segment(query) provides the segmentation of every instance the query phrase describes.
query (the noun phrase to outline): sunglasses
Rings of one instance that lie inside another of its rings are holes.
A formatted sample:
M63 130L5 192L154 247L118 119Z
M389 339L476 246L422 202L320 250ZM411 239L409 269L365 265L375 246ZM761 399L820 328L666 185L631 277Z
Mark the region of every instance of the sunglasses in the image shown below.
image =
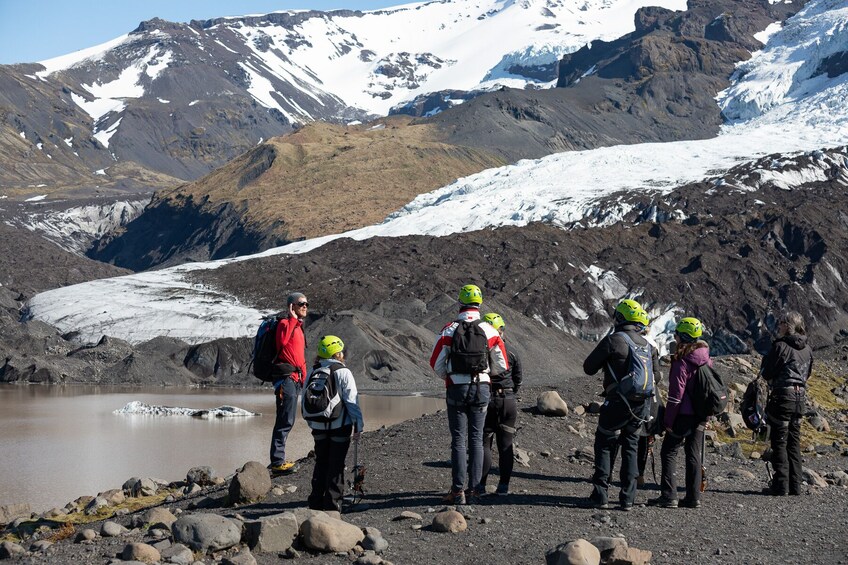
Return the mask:
M308 302L299 302L294 304L297 307L308 307Z

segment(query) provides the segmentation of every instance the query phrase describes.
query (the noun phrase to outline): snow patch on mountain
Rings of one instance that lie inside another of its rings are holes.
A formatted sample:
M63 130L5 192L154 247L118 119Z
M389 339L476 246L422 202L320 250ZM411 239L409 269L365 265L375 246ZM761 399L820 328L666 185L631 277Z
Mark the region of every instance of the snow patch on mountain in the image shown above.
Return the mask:
M101 44L65 55L38 62L38 63L46 68L42 71L34 73L38 78L43 79L56 72L70 68L86 60L95 60L99 59L108 52L124 43L130 37L129 33Z
M504 225L522 225L539 221L567 227L576 223L612 223L630 209L620 200L613 214L599 214L597 201L616 192L645 191L664 194L684 184L722 177L735 167L772 154L813 155L821 148L848 145L848 80L845 75L811 77L805 69L814 68L837 48L811 49L817 38L827 37L848 47L846 2L822 0L812 2L774 36L746 73L737 74L732 93L719 96L729 107L736 105L734 95L745 100L795 80L781 70L803 58L809 67L794 65L798 80L790 95L763 106L755 117L726 125L716 139L621 146L557 154L475 174L418 198L380 224L348 232L297 242L253 256L306 252L341 236L360 240L372 237L424 234L437 236ZM195 343L215 338L251 335L262 313L240 304L237 298L187 283L184 274L197 269L212 269L232 261L250 260L251 256L231 260L194 264L58 289L35 296L30 303L31 314L64 330L76 329L93 341L104 333L135 342L166 334ZM783 181L788 190L815 177L815 167L847 166L813 158L805 173L788 157L785 164L762 164L760 179ZM602 266L587 271L587 281L597 285L608 297L619 298L627 291L627 282L604 277ZM714 182L712 190L740 190L734 183ZM739 185L756 188L756 179L738 179Z

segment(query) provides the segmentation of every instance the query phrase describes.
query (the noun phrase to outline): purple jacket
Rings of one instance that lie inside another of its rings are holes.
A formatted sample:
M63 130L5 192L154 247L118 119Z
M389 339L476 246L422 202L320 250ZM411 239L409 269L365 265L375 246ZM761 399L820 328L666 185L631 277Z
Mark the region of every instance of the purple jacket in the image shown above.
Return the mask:
M694 412L690 396L694 381L692 378L697 371L699 366L706 364L712 367L713 363L709 355L709 348L706 342L700 341L695 343L699 346L683 358L672 362L669 377L669 391L664 420L664 425L667 429L672 427L678 414L692 416Z

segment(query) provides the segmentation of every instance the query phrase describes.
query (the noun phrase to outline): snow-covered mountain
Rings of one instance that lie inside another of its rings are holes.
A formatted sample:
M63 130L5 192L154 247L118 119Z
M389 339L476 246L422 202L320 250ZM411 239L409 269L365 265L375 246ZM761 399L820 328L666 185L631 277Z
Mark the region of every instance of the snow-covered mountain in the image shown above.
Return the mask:
M152 182L145 170L167 175L153 186L165 186L177 179L194 179L268 138L314 120L345 122L385 114L394 106L433 91L489 89L500 86L545 88L556 84L558 58L596 39L613 39L634 29L634 11L657 0L439 0L368 12L287 11L255 16L235 16L181 24L155 19L142 23L136 30L101 45L38 63L0 67L0 106L5 108L0 139L11 159L23 164L0 175L0 186L103 184L126 178L139 185ZM670 9L685 9L685 0L663 0L658 3ZM133 162L141 171L118 166Z
M844 150L824 154L819 150L848 144L848 75L838 63L848 50L848 1L818 0L810 3L780 29L768 29L766 47L741 66L732 86L718 97L726 114L738 118L725 126L718 137L708 140L622 146L558 154L480 173L419 197L378 225L292 244L265 252L262 256L305 253L338 238L363 239L421 234L439 236L500 226L523 226L536 221L563 227L613 225L634 211L630 196L638 194L658 199L684 184L702 183L709 194L728 195L757 194L766 184L792 191L816 180L848 187ZM161 334L198 342L217 337L250 335L261 312L241 302L241 298L192 280L192 274L256 256L227 261L191 264L159 271L87 283L40 294L30 301L30 314L61 328L78 330L86 339L95 340L105 333L137 343ZM603 310L604 301L639 293L608 265L575 265L583 284L597 288L596 295L583 304L572 304L571 314L548 312L539 318L546 323L568 314L576 325ZM660 316L678 312L678 304L656 304L652 314ZM664 221L686 221L685 213L665 212ZM838 268L832 277L835 293L843 284ZM659 220L649 209L642 219Z

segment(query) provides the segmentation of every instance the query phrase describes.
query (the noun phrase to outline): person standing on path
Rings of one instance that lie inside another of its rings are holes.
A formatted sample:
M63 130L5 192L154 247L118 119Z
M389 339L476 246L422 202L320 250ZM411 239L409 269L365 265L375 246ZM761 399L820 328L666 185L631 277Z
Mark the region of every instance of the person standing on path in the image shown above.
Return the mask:
M628 512L634 504L637 489L639 433L643 423L648 420L650 411L650 396L631 395L627 398L619 392L619 383L625 380L637 361L647 380L652 380L659 372L658 353L641 334L649 322L647 314L640 304L634 300L624 298L615 308L613 332L603 338L584 361L583 370L589 376L601 371L605 374L603 382L605 400L601 408L594 443L595 470L592 478L593 489L588 502L596 508L608 508L608 491L612 462L612 455L617 446L621 453L620 483L622 488L619 497L620 508ZM638 351L642 354L638 359L632 356Z
M445 326L439 335L430 358L430 365L445 382L448 421L451 438L452 483L450 492L443 499L450 504L464 504L466 500L464 489L467 482L470 495L476 498L480 493L483 456L483 430L487 407L490 399L490 374L502 374L509 368L506 349L500 334L488 323L480 319L480 308L483 298L479 287L470 284L462 287L459 293L459 313L456 319Z
M703 333L703 325L697 318L685 317L678 322L674 334L676 349L673 355L669 375L669 389L663 424L665 433L661 449L662 472L661 477L661 496L648 501L649 505L671 508L683 507L696 508L701 507L702 454L705 435L706 420L696 416L692 398L697 374L701 365L712 366L708 344L699 339ZM678 501L676 474L676 458L681 444L685 447L685 480L686 496Z
M294 424L298 406L297 401L307 372L305 359L306 341L302 326L308 311L308 301L306 296L299 292L292 292L287 298L287 311L278 323L276 332L277 358L274 365L274 378L273 385L276 401L276 416L271 439L269 468L272 474L283 474L295 471L294 463L285 459L287 438Z
M314 441L315 463L311 484L312 489L308 499L309 509L341 511L344 491L344 478L345 460L352 439L358 440L364 425L362 413L358 404L357 388L352 372L344 364L344 342L336 336L329 335L321 338L319 342L315 364L307 382L304 397L304 417L312 431ZM311 392L315 387L315 379L322 379L318 388L319 392L323 391L328 381L333 378L335 383L330 383L326 390L336 392L341 407L337 416L327 421L309 420L306 409Z
M802 465L800 445L800 434L801 420L806 408L806 386L812 370L813 358L812 351L808 343L804 319L799 312L789 311L781 315L778 322L778 336L773 342L769 351L762 361L761 370L763 377L769 384L769 399L765 410L770 427L770 436L774 474L767 493L776 496L799 495L802 477Z
M490 375L491 383L490 401L487 409L484 428L482 477L480 483L480 493L484 494L488 475L491 468L493 442L495 438L499 456L498 463L499 480L495 495L508 495L514 460L513 442L516 431L517 409L517 396L523 380L523 375L520 360L511 349L507 351L509 368L503 373ZM503 340L505 327L503 317L495 312L484 315L484 320L497 330Z

